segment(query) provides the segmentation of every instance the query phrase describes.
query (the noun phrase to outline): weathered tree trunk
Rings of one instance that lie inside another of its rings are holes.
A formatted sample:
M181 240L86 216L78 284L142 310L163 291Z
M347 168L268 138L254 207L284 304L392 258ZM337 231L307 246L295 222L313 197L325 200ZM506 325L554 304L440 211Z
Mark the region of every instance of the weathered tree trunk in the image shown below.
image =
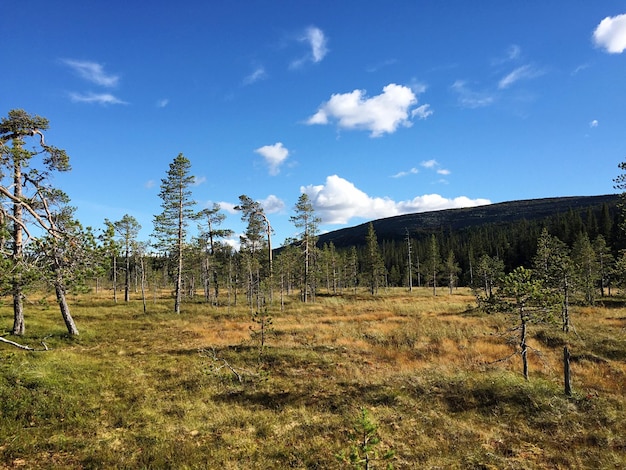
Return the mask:
M13 227L13 258L14 276L12 282L12 290L14 313L14 322L12 332L13 335L24 335L25 331L25 323L23 307L21 264L23 257L23 233L22 228L19 224L14 222ZM22 196L21 168L20 163L17 159L14 163L14 195L17 200L21 200ZM23 219L23 213L22 206L18 203L13 203L13 212L14 220L21 222Z
M24 335L25 331L25 322L23 306L23 302L21 288L19 282L15 282L14 285L13 296L14 318L14 322L11 334L20 336Z
M567 333L570 329L569 306L569 285L567 277L565 277L564 284L564 293L563 308L562 315L563 323L562 327L563 331Z
M564 348L564 354L563 358L564 364L564 391L567 396L572 396L571 382L570 359L570 355L567 345Z
M79 332L77 328L71 315L70 309L65 296L65 290L59 282L55 282L55 291L60 310L62 316L69 334L72 336L78 336Z
M527 355L527 345L526 341L527 333L527 323L524 314L523 306L520 310L521 327L520 340L521 355L523 364L523 375L526 380L529 380L528 364Z
M124 300L127 304L130 300L130 259L128 247L125 252L125 277L124 296Z

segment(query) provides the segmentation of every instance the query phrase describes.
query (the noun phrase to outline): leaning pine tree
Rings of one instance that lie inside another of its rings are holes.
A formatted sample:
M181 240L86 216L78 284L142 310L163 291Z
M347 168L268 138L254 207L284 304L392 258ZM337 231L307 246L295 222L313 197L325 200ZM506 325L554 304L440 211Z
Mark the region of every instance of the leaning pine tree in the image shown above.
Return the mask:
M156 247L163 252L167 252L174 257L177 264L175 283L175 297L174 312L179 314L182 294L183 255L183 250L187 232L187 227L190 220L195 218L196 214L193 209L195 202L191 198L190 186L194 183L195 177L190 175L191 163L181 152L170 165L166 178L162 179L160 192L162 213L154 217L154 230L153 234L156 240Z
M52 173L70 170L69 159L65 151L45 143L43 131L49 128L48 119L17 109L11 110L6 118L0 119L0 250L3 270L0 274L0 285L7 286L13 300L14 322L11 334L16 335L25 335L25 326L23 302L25 289L37 278L37 270L33 268L30 258L25 255L28 245L38 240L38 234L43 233L56 237L60 236L52 221L53 216L50 210L50 196L54 191L50 183Z

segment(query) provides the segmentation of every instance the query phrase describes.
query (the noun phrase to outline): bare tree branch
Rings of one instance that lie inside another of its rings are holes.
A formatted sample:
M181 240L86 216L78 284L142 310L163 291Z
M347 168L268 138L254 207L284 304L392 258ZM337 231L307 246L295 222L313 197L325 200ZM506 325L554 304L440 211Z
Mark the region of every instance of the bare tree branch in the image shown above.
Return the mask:
M46 344L42 341L41 343L44 349L35 349L28 346L17 343L0 336L0 342L2 342L16 347L23 350L32 351L34 352L39 351L48 351L49 349Z

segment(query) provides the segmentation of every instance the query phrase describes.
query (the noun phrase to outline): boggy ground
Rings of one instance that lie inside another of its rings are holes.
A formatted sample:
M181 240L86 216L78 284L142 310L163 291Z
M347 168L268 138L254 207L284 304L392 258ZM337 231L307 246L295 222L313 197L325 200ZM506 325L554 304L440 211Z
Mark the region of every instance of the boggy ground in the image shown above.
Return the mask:
M626 468L626 308L613 298L602 307L576 309L573 314L574 332L564 335L556 324L531 327L530 381L523 380L519 355L508 358L516 346L515 317L476 312L470 291L442 292L433 298L431 290L413 290L392 290L376 295L318 296L315 303L305 305L294 299L268 307L264 343L261 348L261 326L245 305L213 307L199 302L185 303L182 315L171 314L172 300L165 298L149 303L146 315L139 300L115 304L103 295L73 298L72 310L82 335L75 339L66 338L58 310L40 303L27 306L27 335L17 340L37 348L43 340L50 350L30 353L0 343L0 468L95 468L320 469L351 468L337 456L358 444L353 427L362 410L367 409L381 439L373 450L394 450L394 468L491 468L495 469L588 468ZM562 356L566 343L571 350L573 397L563 395ZM0 333L6 333L12 323L8 300L0 309ZM370 468L384 468L385 462L373 461Z

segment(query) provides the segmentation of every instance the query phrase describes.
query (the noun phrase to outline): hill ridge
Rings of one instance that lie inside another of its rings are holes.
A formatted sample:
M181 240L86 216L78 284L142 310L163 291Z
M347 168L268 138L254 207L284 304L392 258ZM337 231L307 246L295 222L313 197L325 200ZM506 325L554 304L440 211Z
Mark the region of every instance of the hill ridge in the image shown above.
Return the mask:
M619 193L593 196L575 196L553 197L508 201L472 207L444 209L435 211L419 212L372 220L355 226L343 228L319 235L318 246L331 242L337 247L344 247L363 244L368 226L372 222L378 241L405 238L407 229L413 237L417 232L428 233L442 229L459 230L474 226L495 223L505 223L523 219L530 220L537 220L573 210L582 210L606 204L612 206L617 204Z

